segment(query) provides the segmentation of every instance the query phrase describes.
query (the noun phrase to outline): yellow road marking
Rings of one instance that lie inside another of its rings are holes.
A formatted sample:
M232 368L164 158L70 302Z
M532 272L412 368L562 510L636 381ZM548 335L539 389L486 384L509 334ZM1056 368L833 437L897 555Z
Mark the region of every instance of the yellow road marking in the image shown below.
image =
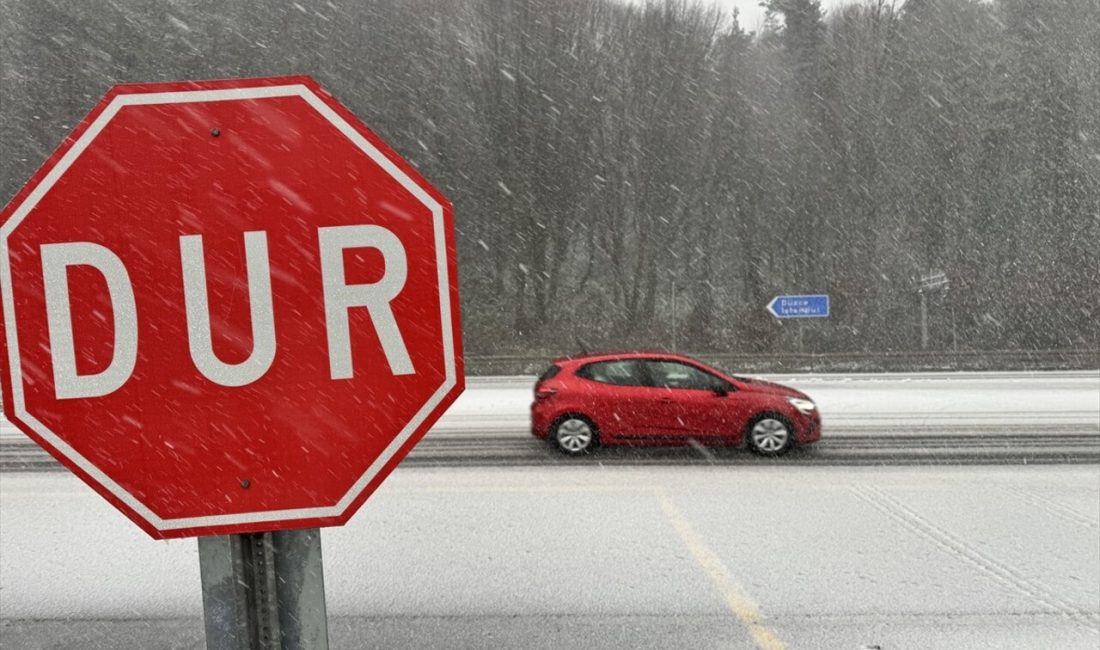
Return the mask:
M403 487L402 492L424 494L470 492L526 494L539 493L566 493L651 494L656 497L667 519L677 532L695 559L721 594L730 610L749 631L757 646L762 650L785 650L786 646L764 622L758 607L734 579L730 571L714 551L710 549L661 487L599 484L591 485L543 485L451 484L447 485L424 485Z
M728 607L748 630L759 648L763 650L785 650L785 645L763 621L763 617L757 606L735 580L729 570L715 552L709 548L665 492L662 490L657 492L659 503L666 517L675 529L695 559L724 598Z

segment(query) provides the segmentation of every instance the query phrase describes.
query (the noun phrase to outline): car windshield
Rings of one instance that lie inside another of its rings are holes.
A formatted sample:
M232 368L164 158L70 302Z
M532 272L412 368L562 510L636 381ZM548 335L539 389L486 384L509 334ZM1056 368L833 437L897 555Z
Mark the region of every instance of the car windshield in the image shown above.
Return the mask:
M1100 0L0 0L0 649L630 648L919 648L1094 649L1100 646Z

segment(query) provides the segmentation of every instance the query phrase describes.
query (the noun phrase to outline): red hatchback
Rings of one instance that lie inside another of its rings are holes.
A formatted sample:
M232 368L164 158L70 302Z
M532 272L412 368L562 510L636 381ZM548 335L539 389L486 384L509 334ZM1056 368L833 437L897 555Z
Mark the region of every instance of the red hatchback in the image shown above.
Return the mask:
M728 375L691 358L673 354L637 353L591 355L559 359L537 380L532 408L532 435L553 441L566 454L585 454L597 445L662 445L694 442L715 445L741 445L744 441L753 452L776 457L788 451L793 445L813 443L821 438L821 418L813 401L805 394L780 384Z

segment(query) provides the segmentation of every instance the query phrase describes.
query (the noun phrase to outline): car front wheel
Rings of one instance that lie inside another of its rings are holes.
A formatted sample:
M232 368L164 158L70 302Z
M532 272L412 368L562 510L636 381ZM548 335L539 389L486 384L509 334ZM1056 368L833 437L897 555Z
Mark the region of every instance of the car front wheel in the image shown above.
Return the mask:
M586 418L574 414L561 419L555 424L552 434L557 447L564 453L568 455L581 455L589 452L597 445L597 433L594 425Z
M755 453L766 456L779 456L787 452L793 444L793 435L790 425L784 420L774 415L766 414L753 419L748 428L748 446Z

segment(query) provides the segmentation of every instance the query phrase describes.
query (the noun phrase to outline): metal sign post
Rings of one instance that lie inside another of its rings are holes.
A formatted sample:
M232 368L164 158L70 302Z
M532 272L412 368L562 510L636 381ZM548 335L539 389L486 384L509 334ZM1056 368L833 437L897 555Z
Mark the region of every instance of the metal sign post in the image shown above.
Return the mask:
M202 537L198 539L207 649L212 650L328 650L328 642L320 530L310 529Z
M921 350L927 349L929 343L927 294L934 291L946 291L950 284L950 282L945 273L937 271L921 277L918 286L918 292L920 296L920 308Z

